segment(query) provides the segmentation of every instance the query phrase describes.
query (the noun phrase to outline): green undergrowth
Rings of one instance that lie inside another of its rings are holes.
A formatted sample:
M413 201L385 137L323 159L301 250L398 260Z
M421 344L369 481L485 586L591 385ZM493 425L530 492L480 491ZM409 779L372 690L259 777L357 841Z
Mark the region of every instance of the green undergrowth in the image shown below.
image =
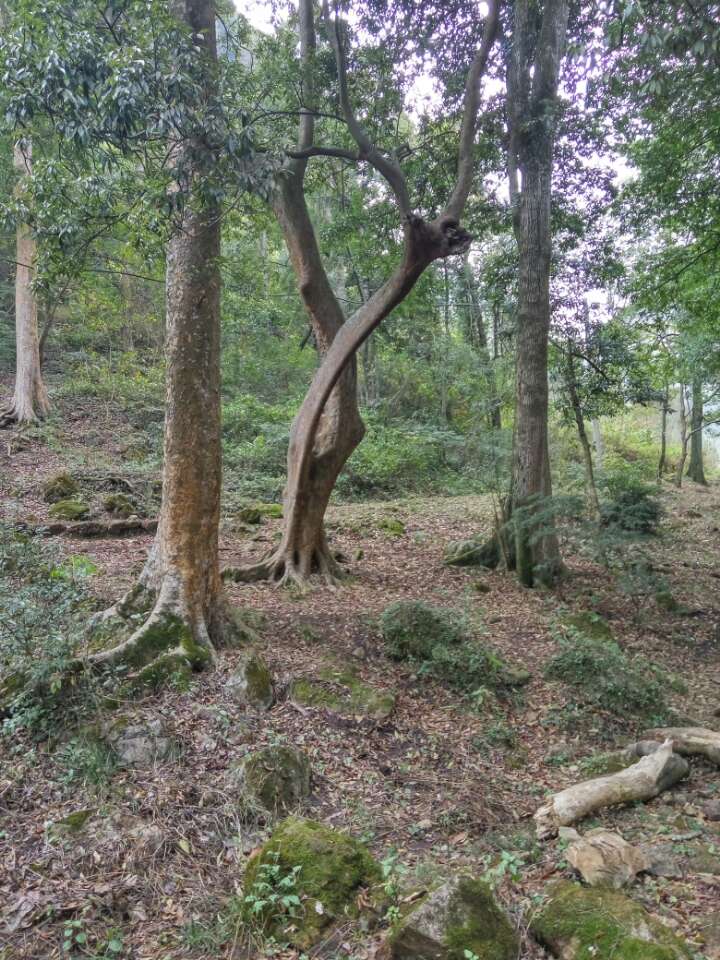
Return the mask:
M572 615L559 621L554 631L559 649L545 666L545 677L549 680L561 681L582 697L583 702L594 709L606 711L619 717L635 717L660 723L672 717L667 695L671 692L685 692L684 685L660 666L644 657L626 652L616 643L608 626L602 619L592 614L582 613Z
M432 677L464 693L473 693L482 688L500 689L519 686L529 681L530 675L526 670L508 664L491 648L477 639L466 617L457 611L432 606L419 601L399 601L388 606L381 615L380 624L386 652L391 659L413 663L421 675Z

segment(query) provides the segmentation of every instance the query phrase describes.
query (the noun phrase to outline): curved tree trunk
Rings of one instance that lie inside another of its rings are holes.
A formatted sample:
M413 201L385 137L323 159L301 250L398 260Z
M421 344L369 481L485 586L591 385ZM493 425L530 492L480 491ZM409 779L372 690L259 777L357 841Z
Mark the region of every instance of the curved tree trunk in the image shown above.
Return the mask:
M313 573L318 572L331 582L341 577L341 571L328 546L324 526L324 518L329 500L340 472L364 435L364 426L358 409L356 365L353 357L332 391L322 415L308 469L301 475L294 469L297 452L294 427L288 452L288 478L296 478L295 484L289 479L284 496L284 522L281 542L271 555L255 564L226 571L224 576L237 581L270 580L304 582ZM272 200L272 205L285 239L301 296L307 311L320 357L324 358L344 320L343 312L330 284L321 256L303 190L304 165L294 167L292 175L281 178Z
M37 299L32 287L36 250L36 244L31 229L27 224L19 223L17 227L16 248L15 310L16 326L16 374L14 395L10 407L0 414L0 425L34 422L45 417L51 408L41 373L41 362ZM31 170L31 145L17 143L14 149L14 164L21 176L28 176Z
M519 579L528 587L539 581L550 585L562 570L558 542L547 508L552 494L548 442L548 344L550 320L551 194L554 142L554 120L560 64L565 46L569 0L545 0L541 16L528 0L515 0L512 43L507 72L508 112L510 128L509 175L514 227L519 257L517 326L516 417L513 475L514 518L516 534L516 567Z
M222 592L218 547L221 482L220 388L220 271L221 208L210 202L200 209L192 188L182 223L169 242L166 271L166 407L162 501L156 538L138 582L122 600L98 619L105 632L114 630L145 612L148 616L123 642L88 659L94 667L121 663L140 670L138 682L155 682L178 668L200 668L212 658L216 647L230 641L238 628ZM183 17L203 43L209 63L216 56L214 5L206 0L184 0ZM186 170L207 147L194 143L177 147L186 151L183 161Z
M583 456L587 502L595 520L600 518L600 504L595 476L591 445L587 433L584 415L578 392L573 358L571 348L569 348L566 367L566 382Z
M703 450L703 421L704 417L703 398L703 384L699 378L694 378L692 385L692 408L690 422L690 459L687 472L687 476L696 483L707 486L707 481L704 473Z

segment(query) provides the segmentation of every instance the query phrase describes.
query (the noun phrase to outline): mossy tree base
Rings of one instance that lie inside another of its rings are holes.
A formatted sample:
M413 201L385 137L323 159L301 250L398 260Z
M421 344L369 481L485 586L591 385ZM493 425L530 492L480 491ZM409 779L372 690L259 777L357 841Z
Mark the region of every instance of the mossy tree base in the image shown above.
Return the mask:
M165 576L158 592L139 582L116 604L98 616L91 625L91 637L103 642L102 646L82 661L82 667L95 671L115 670L124 674L121 684L122 693L130 695L161 687L172 679L181 677L188 679L191 674L205 668L215 660L217 649L258 639L256 634L220 595L208 614L191 614L182 602L179 585L175 577ZM112 645L107 645L110 639L123 638Z

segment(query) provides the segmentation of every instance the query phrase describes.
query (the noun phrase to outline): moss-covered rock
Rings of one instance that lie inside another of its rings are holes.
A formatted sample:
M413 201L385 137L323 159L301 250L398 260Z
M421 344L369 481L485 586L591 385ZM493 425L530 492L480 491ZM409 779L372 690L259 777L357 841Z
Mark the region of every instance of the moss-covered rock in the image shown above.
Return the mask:
M550 900L531 920L530 928L535 937L556 956L568 960L688 960L692 955L687 945L638 903L618 892L600 888L586 888L572 882L562 881L552 889Z
M265 662L257 652L250 650L242 653L233 673L227 683L226 688L232 699L238 704L261 710L269 709L274 704L274 694L272 676Z
M229 773L229 785L239 792L239 801L244 815L251 816L255 813L270 814L274 816L284 816L299 809L310 795L311 783L311 772L309 758L301 751L287 746L270 746L246 755Z
M405 523L399 519L394 517L383 517L378 523L378 528L392 536L401 536L405 534L406 530Z
M486 541L475 540L453 541L447 544L444 556L444 563L449 566L480 566L492 569L496 568L500 561L500 554L497 539L493 537Z
M611 642L615 641L614 633L605 619L592 611L579 611L562 617L560 621L561 625L577 631L592 640Z
M62 520L71 522L80 520L87 516L90 509L88 505L83 501L72 499L65 499L56 502L51 506L48 512L50 517L57 520Z
M432 892L408 913L389 937L384 953L395 960L465 960L469 953L482 960L513 960L518 956L519 944L518 936L507 918L497 905L488 886L478 879L468 876L460 876L441 886Z
M269 840L248 863L244 879L245 911L247 923L260 924L265 934L290 943L301 950L306 949L318 940L324 929L339 920L357 913L357 896L361 888L371 887L380 880L381 870L363 843L345 833L310 820L289 818L277 827ZM295 879L293 886L300 901L299 916L290 917L267 906L256 913L253 908L258 898L268 900L262 894L262 883L294 875Z
M119 492L107 494L103 501L103 507L105 511L116 517L127 518L133 515L139 515L140 511L137 504L134 499L123 493Z
M345 716L366 716L384 720L394 711L396 699L395 694L388 690L379 690L363 682L350 670L327 664L319 670L317 676L296 678L290 685L289 695L293 702L306 706L327 709Z
M63 500L71 499L78 493L79 487L77 482L68 472L63 472L50 477L43 485L43 497L46 503L56 503Z
M237 518L240 522L248 524L257 525L261 523L266 519L277 519L281 518L283 514L281 505L274 503L250 503L241 507L237 513Z

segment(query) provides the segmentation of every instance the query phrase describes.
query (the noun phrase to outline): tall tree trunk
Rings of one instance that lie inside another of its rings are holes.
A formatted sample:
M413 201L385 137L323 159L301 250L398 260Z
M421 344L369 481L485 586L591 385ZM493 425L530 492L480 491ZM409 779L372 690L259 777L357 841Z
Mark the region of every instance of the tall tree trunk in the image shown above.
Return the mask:
M16 322L16 374L14 396L10 407L0 414L0 425L34 422L45 417L51 408L42 376L37 299L32 287L36 257L36 244L30 226L18 222L16 236L15 318ZM31 144L27 142L16 144L14 150L14 165L21 177L27 177L31 172Z
M669 384L666 384L661 407L661 444L657 472L657 476L658 482L662 481L666 467L667 451L667 424L669 409Z
M692 408L690 422L690 459L687 472L689 478L698 484L707 485L707 481L704 473L703 450L703 421L704 417L703 398L703 384L700 378L694 376L692 384Z
M681 452L678 462L674 481L677 488L681 488L682 484L682 479L687 456L689 438L687 426L687 412L685 390L685 384L680 384L678 413L679 417Z
M556 100L560 65L565 45L568 15L568 0L546 0L542 7L528 0L515 0L512 42L507 70L508 115L510 130L508 161L514 230L519 254L517 325L516 424L513 476L514 515L516 532L516 567L520 581L528 587L539 581L550 585L562 570L558 542L547 507L552 495L548 443L548 343L550 320L549 284L551 257L551 229L550 216Z
M202 154L209 149L200 141L178 145L175 154L190 177L191 188L182 222L168 243L166 275L166 405L162 499L157 536L138 582L123 599L99 618L106 632L147 612L145 621L121 643L90 658L92 666L123 663L139 670L139 681L153 681L180 667L200 668L212 658L216 647L231 641L239 627L224 597L220 578L218 545L221 483L220 385L220 268L221 209L214 201L201 206L196 188L200 169L206 169L212 158ZM212 62L216 56L214 5L206 0L183 0L179 14L191 28L208 59L208 95L212 94Z

